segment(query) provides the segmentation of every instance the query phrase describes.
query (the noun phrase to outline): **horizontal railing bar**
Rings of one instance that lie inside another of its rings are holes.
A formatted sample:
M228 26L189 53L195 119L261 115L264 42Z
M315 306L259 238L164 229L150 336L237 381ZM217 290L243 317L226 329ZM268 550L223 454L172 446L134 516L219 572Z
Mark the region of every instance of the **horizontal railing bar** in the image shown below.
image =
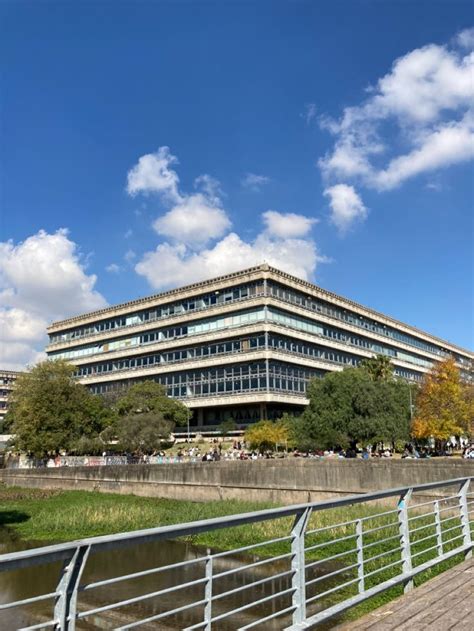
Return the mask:
M0 571L67 559L79 547L88 546L92 554L102 551L160 540L174 538L242 525L281 518L300 514L306 510L319 511L402 495L411 489L417 492L457 485L473 480L474 476L430 483L414 486L408 486L334 499L325 500L320 502L302 504L210 519L169 526L165 526L124 533L88 538L71 542L0 555Z
M428 528L432 528L436 527L436 523L437 522L433 521L429 523L429 524L412 529L409 531L410 535L421 530L424 530Z
M373 515L362 517L361 516L360 521L369 521L373 519L377 519L377 518L398 512L398 509L391 509L391 510L380 513Z
M212 596L210 600L217 600L239 592L274 580L290 574L294 574L294 570L289 570L285 571L247 584Z
M400 539L402 535L398 532L397 534L390 537L373 542L368 544L364 544L363 548L365 549L373 547L395 539Z
M36 602L44 601L59 595L57 592L53 592L37 596L0 605L0 611L19 606L24 606Z
M312 546L307 546L304 550L309 551L330 545L334 545L335 543L339 543L347 540L356 538L358 536L355 532L353 535L350 535L332 540L318 544L310 545Z
M440 514L441 513L449 511L457 510L458 512L460 509L459 504L454 504L456 505L447 506L439 509Z
M156 597L189 587L191 587L206 582L208 579L205 577L192 581L168 588L134 597L133 598L102 606L94 609L81 612L76 617L80 619L99 613L113 609L117 609L126 606L152 598Z
M461 529L463 528L463 524L459 524L443 530L442 531L442 535L454 530Z
M215 617L211 618L210 622L213 623L221 620L229 616L229 615L243 611L268 601L269 600L275 599L287 594L294 592L296 588L295 587L291 587L287 589L270 595L260 599L247 604L239 608L226 612Z
M315 578L305 582L306 586L309 586L318 582L320 582L332 577L340 574L346 571L350 571L350 570L358 567L360 563L356 563L338 569L332 572Z
M445 546L453 541L457 540L458 539L463 537L464 536L462 532L461 534L451 538L451 539L446 540L442 542L443 544L443 546Z
M316 594L316 595L306 599L307 604L319 599L341 589L359 581L359 577L356 578L349 581L324 592L320 594Z
M388 528L396 526L398 526L398 521L396 522L390 522L389 524L383 525L370 529L366 530L362 532L362 536L364 536L367 534L379 531Z
M382 557L385 556L393 554L397 552L401 552L401 547L396 547L398 548L393 548L388 551L385 551L376 555L364 559L364 565L366 565L373 561Z
M339 528L345 526L355 524L357 523L358 519L354 519L349 521L343 522L322 527L310 530L305 531L305 536L311 535L317 533Z
M234 549L213 554L211 555L214 559L249 550L254 548L261 547L275 543L283 541L291 540L291 534L286 536L280 537L274 539L259 543L249 545Z
M140 625L149 623L154 621L160 619L176 614L191 608L205 604L207 602L204 598L203 600L193 602L165 612L151 616L147 618L124 625L116 628L116 631L124 631L128 629L134 628Z
M310 569L308 568L314 567L320 564L326 563L335 559L345 556L349 554L353 554L357 552L357 548L351 548L353 549L333 555L329 557L312 562L308 563L305 565L305 569Z
M48 621L36 624L31 626L19 628L18 631L33 631L38 629L42 629L50 627L55 627L58 623L58 621L54 620L50 620L52 621Z
M424 513L410 517L408 519L409 522L429 517L432 517L436 514L433 512L427 512L425 513Z
M438 544L434 544L436 545L431 546L428 548L426 548L416 553L412 553L411 555L412 559L422 555L438 549Z
M430 504L434 504L436 501L440 502L444 502L459 498L459 493L449 496L443 496L436 500L431 500L427 502L416 504L412 504L408 506L408 510L414 509L426 505Z
M269 615L256 621L254 621L244 626L239 628L239 631L245 631L259 625L272 619L293 611L297 607L294 605L291 606L284 609Z
M87 591L111 584L150 575L156 573L194 564L206 562L207 557L203 556L198 558L172 564L166 566L162 566L127 575L123 575L116 577L82 585L77 590L81 592Z
M367 573L364 573L364 578L367 578L382 571L391 567L393 567L401 563L403 563L403 559L400 559L396 561L388 564L387 564L380 568L378 568Z
M413 546L418 545L418 544L433 538L437 537L437 533L434 533L434 534L426 536L416 540L411 540L410 542L411 546Z
M291 553L287 553L273 557L271 557L242 566L241 566L215 574L213 574L213 580L220 577L236 573L250 568L259 566L279 560L291 557L293 553L289 552Z

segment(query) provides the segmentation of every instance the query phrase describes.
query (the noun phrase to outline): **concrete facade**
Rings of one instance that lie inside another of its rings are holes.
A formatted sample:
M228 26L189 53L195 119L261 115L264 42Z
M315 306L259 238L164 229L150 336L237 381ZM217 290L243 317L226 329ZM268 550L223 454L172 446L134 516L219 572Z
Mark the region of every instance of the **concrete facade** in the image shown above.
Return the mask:
M356 366L362 360L380 353L390 357L397 375L415 382L420 381L436 362L450 355L454 356L465 379L471 378L474 355L470 352L266 265L257 267L55 323L48 328L50 342L46 350L50 358L64 358L77 365L77 378L94 392L108 392L144 379L153 379L165 385L169 395L180 399L194 411L192 425L211 427L229 418L241 425L263 418L277 418L284 412L298 412L307 403L306 386L310 379L349 366Z
M333 460L319 461L296 459L205 463L189 463L154 465L136 465L25 470L0 470L0 481L15 486L80 490L89 490L203 502L221 499L272 502L286 504L310 502L336 496L363 493L385 489L412 486L430 482L474 476L474 461L441 459L427 461L407 460L391 461Z
M21 372L5 370L0 370L0 422L2 421L6 414L8 410L8 399L14 387L15 382Z

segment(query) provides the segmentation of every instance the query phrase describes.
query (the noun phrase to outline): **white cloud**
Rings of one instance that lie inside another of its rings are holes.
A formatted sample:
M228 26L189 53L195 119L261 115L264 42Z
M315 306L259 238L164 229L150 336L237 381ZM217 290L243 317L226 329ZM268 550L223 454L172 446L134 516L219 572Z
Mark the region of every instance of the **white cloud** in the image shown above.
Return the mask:
M305 121L308 126L316 117L317 113L317 108L315 103L310 103L305 105L305 109L304 113L300 115Z
M196 193L185 198L164 215L156 219L153 226L157 233L190 245L197 245L205 243L211 239L220 238L230 227L231 223L224 210L214 203L217 201L201 193Z
M116 274L120 272L121 271L121 267L118 265L114 263L112 263L105 267L107 272Z
M355 179L365 186L381 191L395 188L410 178L469 160L473 157L474 135L472 105L474 101L474 53L459 48L472 48L474 41L473 28L458 34L455 47L431 44L412 51L395 61L390 72L377 81L376 86L368 89L368 97L359 105L345 108L340 120L320 119L321 126L335 136L334 146L318 163L328 184Z
M157 233L177 241L198 247L213 239L221 237L232 225L222 205L222 194L219 181L207 174L201 175L195 179L194 185L198 192L188 194L180 192L178 188L179 178L176 172L169 167L177 162L177 158L171 154L168 147L160 147L156 153L142 156L128 174L128 183L127 190L130 195L153 192L159 194L165 203L171 206L167 212L153 221L153 227Z
M256 192L260 191L262 187L270 181L270 177L253 173L248 173L242 178L241 183L242 187Z
M268 209L262 216L267 231L271 236L284 239L289 238L295 238L305 236L311 229L314 224L317 223L317 219L304 216L293 213L282 213Z
M140 193L144 194L153 193L163 194L173 200L178 200L180 197L178 191L179 178L176 172L170 167L178 162L176 157L171 154L168 147L162 146L155 153L143 155L139 159L137 164L128 172L127 179L127 191L130 195L134 196Z
M54 235L41 231L16 245L11 241L0 243L0 337L3 361L2 368L20 369L28 363L36 362L46 341L46 327L49 322L82 312L100 308L106 305L106 301L94 288L96 276L87 274L77 252L76 244L69 239L66 230L58 230Z
M459 46L463 48L470 49L472 50L474 47L474 28L469 28L457 33L456 40Z
M178 286L240 270L266 262L271 265L301 278L308 279L312 277L318 261L324 259L318 255L315 244L311 240L297 239L277 239L263 232L252 242L245 242L236 233L230 233L211 248L195 252L181 244L173 245L166 243L160 244L155 251L146 253L135 269L138 274L145 276L152 287L158 289Z
M324 195L330 198L329 204L331 208L331 221L334 223L341 233L345 233L356 221L363 221L367 216L367 209L359 196L353 187L345 184L339 184L328 188L324 191Z

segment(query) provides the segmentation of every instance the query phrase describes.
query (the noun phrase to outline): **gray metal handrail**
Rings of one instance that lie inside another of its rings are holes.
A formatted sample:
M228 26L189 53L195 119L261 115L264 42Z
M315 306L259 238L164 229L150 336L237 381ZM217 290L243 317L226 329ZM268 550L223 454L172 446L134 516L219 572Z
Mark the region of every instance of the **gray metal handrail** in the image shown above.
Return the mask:
M294 505L181 524L90 538L0 556L0 572L19 570L61 561L63 565L54 591L0 604L0 611L50 601L50 619L22 629L52 628L59 630L75 630L76 621L152 601L157 603L151 615L132 614L137 618L117 628L126 629L142 627L166 619L177 619L174 628L217 630L221 621L234 620L243 629L282 623L278 628L293 629L308 628L398 584L403 584L405 591L412 588L415 576L456 555L471 556L473 547L471 524L474 511L474 495L470 491L474 476L317 502ZM286 518L293 518L279 525L280 535L223 552L207 552L196 558L100 580L82 582L82 575L91 555L140 544L170 539L249 524L262 524ZM129 598L89 605L83 597L98 588L152 575L160 575L164 581L170 569L181 578L158 589ZM343 507L354 507L354 518L324 522L326 511ZM235 554L254 555L231 569L220 569L222 562ZM199 590L199 598L189 603L179 599L180 593L188 589ZM251 611L272 602L270 615ZM224 581L230 577L240 583L229 590ZM191 613L198 621L190 625L181 616ZM357 514L358 507L369 504L368 514ZM161 599L175 596L171 608ZM244 602L233 605L234 597L244 597ZM394 506L379 503L395 499ZM189 577L189 571L198 573L197 577ZM270 592L261 597L262 589Z

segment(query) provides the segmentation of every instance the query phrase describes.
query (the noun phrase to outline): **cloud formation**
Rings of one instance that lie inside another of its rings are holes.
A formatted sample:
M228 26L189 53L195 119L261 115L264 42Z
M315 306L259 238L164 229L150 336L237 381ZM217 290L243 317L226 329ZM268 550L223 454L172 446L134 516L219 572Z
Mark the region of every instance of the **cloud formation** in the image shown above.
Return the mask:
M21 369L42 357L42 350L46 342L46 327L51 321L75 314L100 308L106 305L105 299L95 290L96 276L87 274L78 254L76 244L68 238L67 230L62 229L50 234L42 230L20 243L15 244L11 241L0 243L0 365L8 369Z
M161 147L156 153L141 157L128 174L128 190L130 194L154 192L170 208L153 222L154 231L168 240L159 244L154 251L146 252L135 266L135 271L147 279L152 288L161 289L186 284L260 264L266 262L303 278L311 278L318 262L324 260L319 255L315 244L308 236L315 219L292 213L285 213L269 210L262 214L264 228L254 239L246 241L234 232L229 233L232 224L223 204L224 195L217 180L206 174L198 177L194 183L196 192L184 193L179 188L179 177L171 167L178 162L167 147ZM260 186L269 180L265 176L247 174L245 181L248 187Z
M331 210L331 221L339 230L343 235L353 224L356 220L364 220L367 216L368 212L361 199L353 187L345 184L339 184L328 188L324 191L324 195L329 198L329 203Z
M248 173L241 179L241 187L257 192L261 190L263 186L269 182L270 178L266 176L252 173Z
M346 107L338 120L321 117L320 125L334 136L334 144L331 150L319 160L319 166L327 184L338 185L350 181L380 192L395 189L409 179L467 161L474 157L474 83L472 78L474 71L474 29L469 29L457 35L452 46L431 44L414 50L395 60L389 73L379 79L376 85L367 90L369 96L359 105ZM361 218L361 213L354 213L354 218Z

